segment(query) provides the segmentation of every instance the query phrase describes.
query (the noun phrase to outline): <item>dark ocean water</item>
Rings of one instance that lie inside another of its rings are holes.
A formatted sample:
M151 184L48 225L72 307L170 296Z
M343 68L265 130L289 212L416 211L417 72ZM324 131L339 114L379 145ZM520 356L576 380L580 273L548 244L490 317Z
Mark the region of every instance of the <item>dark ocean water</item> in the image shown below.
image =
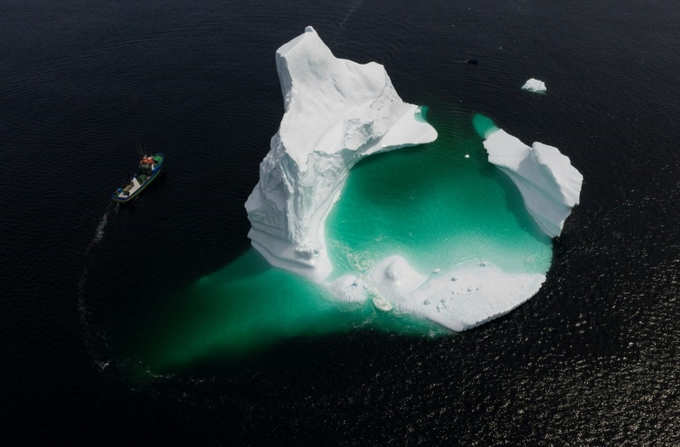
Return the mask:
M680 10L672 1L541 2L537 1L377 2L175 2L7 1L0 5L0 252L3 421L27 439L92 444L192 444L491 445L680 445L680 162L678 117L680 113ZM283 111L273 59L274 50L310 23L339 57L384 63L400 95L409 102L428 105L433 120L446 116L463 124L481 112L524 141L539 140L559 147L585 176L581 203L554 244L554 259L546 284L533 299L506 317L458 336L428 338L369 329L288 340L233 362L210 359L156 376L124 344L126 330L164 311L167 296L222 268L248 249L244 201L257 179L257 169ZM111 190L129 175L140 144L168 154L168 175L131 208L116 210L107 203ZM548 96L527 95L518 88L531 76L547 81ZM480 60L477 67L459 63L468 57Z

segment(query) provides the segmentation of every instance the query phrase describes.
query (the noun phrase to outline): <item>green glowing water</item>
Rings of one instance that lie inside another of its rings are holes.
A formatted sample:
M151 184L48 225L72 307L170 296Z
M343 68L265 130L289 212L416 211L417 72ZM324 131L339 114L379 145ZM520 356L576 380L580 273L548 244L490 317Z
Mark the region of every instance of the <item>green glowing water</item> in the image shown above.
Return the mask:
M480 137L494 127L490 119L477 114L471 121L435 115L429 119L439 132L439 139L431 144L373 156L354 166L342 195L327 221L327 240L330 256L335 266L334 277L347 272L365 272L380 259L396 253L404 255L413 266L424 272L437 268L445 269L464 260L486 260L512 272L547 272L551 259L551 242L537 228L526 212L519 194L511 182L487 162ZM223 269L200 279L168 300L168 308L158 315L154 327L144 329L144 341L136 349L145 362L158 369L181 366L213 356L239 355L296 336L311 336L369 326L414 334L445 333L433 324L376 310L371 303L350 306L334 302L322 288L292 274L271 267L252 249Z
M221 270L202 278L169 299L172 306L158 316L154 328L144 328L144 343L135 348L149 366L159 370L225 355L239 358L246 353L291 337L317 335L363 327L369 324L388 330L398 330L414 334L438 333L443 331L427 323L414 320L404 316L393 316L376 310L370 303L350 306L341 304L332 299L322 287L285 271L271 267L256 251L251 249Z
M493 121L489 118L481 114L474 114L472 121L473 127L478 135L483 139L487 137L490 133L498 129Z
M329 216L327 227L329 251L337 274L354 271L365 272L379 260L393 254L401 254L415 267L424 272L437 268L445 269L463 261L476 260L490 261L509 272L546 272L550 265L551 247L550 240L538 230L523 206L521 197L509 180L488 162L479 137L467 129L457 129L442 123L433 123L439 131L439 139L433 144L379 155L366 159L355 167L345 186L342 197ZM475 129L483 135L494 127L493 122L482 115L476 115L473 121Z

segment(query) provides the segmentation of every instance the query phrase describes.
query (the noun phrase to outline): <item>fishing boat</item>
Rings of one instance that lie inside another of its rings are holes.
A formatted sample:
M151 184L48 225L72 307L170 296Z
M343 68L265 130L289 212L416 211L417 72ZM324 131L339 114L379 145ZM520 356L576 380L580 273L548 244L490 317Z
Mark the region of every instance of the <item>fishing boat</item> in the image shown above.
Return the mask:
M120 203L126 203L131 201L135 198L155 179L159 176L164 163L164 155L161 153L150 155L144 155L139 162L137 172L132 178L128 184L117 189L112 196L112 201Z

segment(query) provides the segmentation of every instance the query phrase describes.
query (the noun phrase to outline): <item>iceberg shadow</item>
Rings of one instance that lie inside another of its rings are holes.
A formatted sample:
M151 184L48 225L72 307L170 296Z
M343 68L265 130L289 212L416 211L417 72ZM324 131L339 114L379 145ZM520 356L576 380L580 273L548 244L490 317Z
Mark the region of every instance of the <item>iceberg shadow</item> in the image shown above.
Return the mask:
M506 207L514 217L520 228L533 237L537 241L549 245L551 241L550 237L545 234L536 223L527 210L523 199L519 190L510 178L506 175L498 170L494 165L487 163L481 167L479 171L480 175L494 180L500 185L503 191Z

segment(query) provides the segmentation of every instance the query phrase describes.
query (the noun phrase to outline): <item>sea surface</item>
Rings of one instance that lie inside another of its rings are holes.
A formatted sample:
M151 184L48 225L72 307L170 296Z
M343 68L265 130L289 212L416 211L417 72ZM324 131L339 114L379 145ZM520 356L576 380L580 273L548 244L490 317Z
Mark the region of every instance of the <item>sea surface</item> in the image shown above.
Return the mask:
M212 2L131 1L7 1L0 5L0 310L3 419L23 440L73 444L316 445L680 445L680 154L680 82L680 10L671 1L594 1L587 2L491 1ZM341 309L313 285L269 266L249 247L244 206L283 110L273 56L276 48L312 24L337 57L383 63L402 99L428 107L427 118L441 134L436 143L372 157L357 165L328 223L329 246L335 263L348 270L362 269L385 245L412 253L423 270L442 264L440 240L450 234L447 250L461 261L471 252L532 271L549 268L546 283L536 296L509 315L459 335L405 317L384 317L370 307ZM528 144L536 140L558 147L585 176L581 201L552 245L537 232L510 183L488 165L472 121L479 112ZM167 173L131 207L112 207L109 194L132 173L137 155L145 148L168 155ZM548 95L532 95L519 89L530 76L547 82Z

